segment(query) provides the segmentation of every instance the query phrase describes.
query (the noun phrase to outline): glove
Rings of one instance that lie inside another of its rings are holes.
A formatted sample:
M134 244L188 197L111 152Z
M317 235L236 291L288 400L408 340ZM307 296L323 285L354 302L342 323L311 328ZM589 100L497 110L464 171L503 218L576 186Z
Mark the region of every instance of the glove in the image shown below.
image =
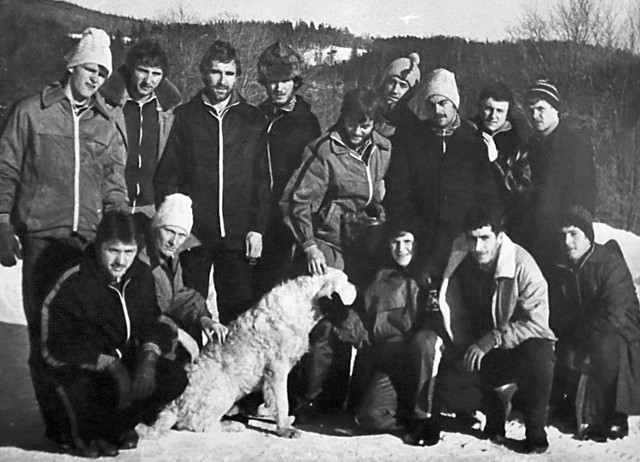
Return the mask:
M106 369L110 374L117 386L119 399L117 409L122 410L130 406L132 399L131 388L132 390L131 379L129 373L126 368L120 360L116 359Z
M158 354L153 351L147 350L142 352L137 364L132 385L132 396L133 400L143 400L152 395L156 387L156 367L158 358Z
M482 137L485 144L487 146L488 158L490 162L494 162L498 157L498 151L493 138L489 133L483 132Z
M15 235L13 228L10 223L0 223L0 265L7 267L13 267L16 263L16 257L21 259L22 255L19 243Z

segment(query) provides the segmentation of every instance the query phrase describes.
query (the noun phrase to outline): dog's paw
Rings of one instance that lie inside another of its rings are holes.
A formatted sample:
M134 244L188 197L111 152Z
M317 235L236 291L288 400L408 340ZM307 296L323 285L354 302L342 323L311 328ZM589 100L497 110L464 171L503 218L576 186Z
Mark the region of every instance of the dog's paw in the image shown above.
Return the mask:
M221 430L224 432L241 432L245 430L245 425L240 422L229 420L227 421L221 421L220 424Z
M281 437L289 439L300 438L301 434L300 431L294 428L288 427L285 427L281 428L277 428L276 433Z

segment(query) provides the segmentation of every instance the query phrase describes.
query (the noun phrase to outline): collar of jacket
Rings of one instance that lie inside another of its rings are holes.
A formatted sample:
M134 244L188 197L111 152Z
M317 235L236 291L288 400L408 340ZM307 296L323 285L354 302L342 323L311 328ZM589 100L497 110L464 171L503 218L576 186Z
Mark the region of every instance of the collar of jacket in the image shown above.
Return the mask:
M243 116L250 117L252 109L257 109L256 107L251 105L240 95L238 91L234 89L227 105L225 111L229 110L238 111ZM191 100L190 103L208 112L209 105L203 99L204 90L200 90Z
M68 100L68 99L63 89L63 84L60 82L56 82L44 88L42 92L41 98L43 106L47 108L64 100ZM107 108L104 100L100 93L96 92L91 101L89 107L94 109L102 114L106 119L110 120L111 118L110 112Z
M501 278L512 279L515 277L516 267L516 246L506 234L502 231L502 242L499 250L494 277L496 280ZM457 237L453 244L451 253L443 278L449 279L463 260L468 254L470 250L466 236L463 234Z
M306 117L311 114L311 106L301 96L296 94L294 100L295 98L295 103L292 108L288 111L283 111L290 115L292 120L296 123L303 120ZM273 113L275 106L271 104L269 100L265 100L257 106L268 118L269 113Z
M344 141L343 141L336 124L329 129L329 136L333 145L333 152L337 155L352 153L355 153L359 156L352 148L348 147ZM373 130L368 142L371 146L380 147L390 147L390 142L375 130Z
M123 107L129 97L126 82L126 70L125 66L121 66L105 83L100 89L100 93L104 96L105 100L111 104ZM177 106L182 100L181 94L178 90L167 78L163 78L154 92L160 109L163 110L169 110Z
M455 119L452 122L448 127L442 128L434 126L430 121L429 126L430 130L440 136L445 137L453 135L457 129L461 127L461 119L459 113L456 113Z
M555 266L567 270L574 272L579 271L583 267L593 254L596 247L596 243L592 243L588 251L583 255L578 263L572 264L565 259L565 261L559 261L555 262Z

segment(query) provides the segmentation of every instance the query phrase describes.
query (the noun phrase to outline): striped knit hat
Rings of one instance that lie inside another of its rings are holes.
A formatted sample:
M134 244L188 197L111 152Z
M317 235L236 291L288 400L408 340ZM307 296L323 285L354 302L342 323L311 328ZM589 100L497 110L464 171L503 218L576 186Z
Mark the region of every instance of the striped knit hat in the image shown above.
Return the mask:
M419 67L420 61L419 54L414 52L409 55L409 57L400 57L390 63L383 75L383 82L387 80L390 77L394 76L406 81L410 88L414 87L420 80L421 76Z
M560 101L558 91L556 86L546 79L538 79L527 91L524 98L528 101L532 101L543 100L547 102L557 110L559 110Z

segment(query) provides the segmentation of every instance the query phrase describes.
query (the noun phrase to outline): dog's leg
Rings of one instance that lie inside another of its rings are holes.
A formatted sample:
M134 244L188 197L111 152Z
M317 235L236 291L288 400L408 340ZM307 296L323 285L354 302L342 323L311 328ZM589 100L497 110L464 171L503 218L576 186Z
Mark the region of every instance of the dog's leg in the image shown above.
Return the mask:
M290 368L288 364L272 364L265 373L265 396L273 397L273 402L268 404L274 413L277 426L277 435L287 438L296 438L300 437L300 432L291 426L291 420L289 416L289 406L287 392L287 379Z

